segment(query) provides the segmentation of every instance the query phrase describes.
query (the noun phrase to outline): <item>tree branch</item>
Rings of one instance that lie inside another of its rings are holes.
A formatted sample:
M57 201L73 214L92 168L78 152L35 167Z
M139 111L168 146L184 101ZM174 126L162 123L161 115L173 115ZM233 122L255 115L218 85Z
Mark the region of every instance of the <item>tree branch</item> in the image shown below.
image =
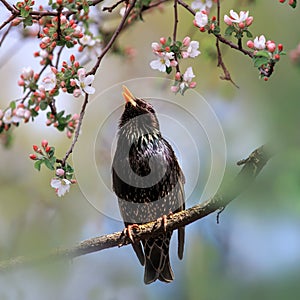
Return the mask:
M218 210L222 210L235 198L239 195L251 184L273 154L270 150L268 146L264 145L250 153L249 157L238 162L238 165L243 165L243 167L234 180L229 185L222 187L214 197L202 203L180 212L167 217L166 230L171 231L187 225L205 217L210 214ZM59 259L71 259L76 257L110 248L124 246L130 244L131 240L122 231L93 238L84 241L72 248L66 249L60 249L53 251L49 256L38 258L31 258L19 257L0 262L0 271L4 271L21 266L32 265L43 262L50 262ZM157 220L140 226L136 229L133 229L133 239L136 241L147 238L156 236L164 232L164 226L162 226L162 219Z

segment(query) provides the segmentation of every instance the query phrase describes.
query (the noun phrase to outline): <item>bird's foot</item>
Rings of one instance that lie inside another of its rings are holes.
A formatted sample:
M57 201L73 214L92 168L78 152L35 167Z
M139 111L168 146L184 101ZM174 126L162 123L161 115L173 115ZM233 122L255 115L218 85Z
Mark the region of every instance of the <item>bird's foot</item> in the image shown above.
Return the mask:
M161 225L164 229L164 232L168 231L167 230L167 218L172 216L173 214L171 211L168 215L164 215L160 218L161 220Z
M124 228L123 233L125 236L129 236L127 237L132 241L130 242L134 243L134 239L132 233L133 229L139 229L139 225L135 224L131 224Z

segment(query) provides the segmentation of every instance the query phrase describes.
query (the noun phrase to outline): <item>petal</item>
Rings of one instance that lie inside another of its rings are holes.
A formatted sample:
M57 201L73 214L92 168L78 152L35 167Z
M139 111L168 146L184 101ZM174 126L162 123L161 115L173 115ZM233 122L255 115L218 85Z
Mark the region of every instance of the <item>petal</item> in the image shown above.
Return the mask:
M232 17L233 21L235 21L239 19L239 17L237 13L235 11L231 10L230 10L230 16Z
M85 85L90 85L94 80L94 75L88 75L84 80Z
M150 62L150 67L155 70L160 68L161 64L161 62L159 58L158 60L154 60Z
M94 94L95 92L95 88L91 86L86 86L85 85L84 90L87 94Z
M60 187L61 185L61 180L57 178L53 178L50 183L51 187L52 187L56 189Z

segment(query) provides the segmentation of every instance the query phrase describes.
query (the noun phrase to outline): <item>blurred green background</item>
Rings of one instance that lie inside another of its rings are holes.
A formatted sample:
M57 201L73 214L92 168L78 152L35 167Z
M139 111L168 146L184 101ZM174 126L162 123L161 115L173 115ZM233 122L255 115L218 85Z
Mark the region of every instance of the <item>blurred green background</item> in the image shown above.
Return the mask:
M234 299L299 299L300 259L300 154L299 148L300 80L300 66L292 63L288 56L282 58L269 82L258 79L258 73L249 58L237 52L222 46L225 62L239 89L219 79L222 70L216 68L216 62L208 53L214 53L214 39L196 30L192 25L192 17L180 7L178 40L188 35L200 41L202 55L191 61L198 85L196 89L214 109L221 123L226 140L227 152L226 176L228 180L238 172L237 161L248 156L254 149L271 140L281 151L272 158L251 187L226 208L220 217L220 224L216 224L216 214L187 226L186 247L183 261L177 260L175 238L171 252L171 259L176 279L168 285L158 282L149 286L143 284L143 270L130 247L116 248L80 257L72 261L55 263L0 273L0 299L166 299L201 299L205 300ZM8 149L0 148L0 261L21 255L42 255L57 247L70 247L85 239L121 230L124 224L98 212L86 199L78 185L72 186L70 193L63 198L56 197L50 185L51 173L45 169L40 173L34 170L32 162L28 158L34 144L39 144L44 137L57 147L57 156L63 156L70 142L65 135L45 126L42 115L33 123L23 124L15 130L12 147ZM120 38L120 44L135 47L137 56L131 60L115 55L108 56L103 60L94 84L98 92L125 80L148 76L165 76L149 68L149 63L153 58L151 51L151 42L156 41L162 36L172 36L173 11L171 2L164 10L145 15L144 20L126 31ZM300 41L300 7L294 10L278 1L252 1L251 6L245 1L222 1L222 16L232 8L236 10L249 10L254 19L251 29L254 36L264 34L267 38L283 44L287 52L296 47ZM39 46L30 40L23 41L21 46L17 33L7 39L0 50L0 74L1 82L0 103L3 108L13 99L19 98L23 93L16 83L23 67L30 65L38 71L38 60L32 57L32 52ZM79 111L81 100L64 97L57 105L74 113ZM103 191L103 204L116 209L116 197L112 192ZM201 195L201 188L192 201L196 203ZM95 158L83 155L82 160L86 162ZM107 145L107 156L111 155L111 145ZM98 116L106 114L111 112L100 111ZM178 96L178 101L185 101L184 97ZM84 129L82 135L87 134L89 128ZM88 169L82 176L90 176Z

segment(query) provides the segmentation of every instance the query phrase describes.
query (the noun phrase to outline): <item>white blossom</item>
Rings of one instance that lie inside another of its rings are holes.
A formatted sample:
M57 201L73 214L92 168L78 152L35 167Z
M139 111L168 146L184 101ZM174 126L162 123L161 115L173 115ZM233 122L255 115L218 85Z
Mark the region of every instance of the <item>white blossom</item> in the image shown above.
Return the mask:
M72 182L66 179L54 178L51 181L51 188L52 186L55 190L57 195L60 197L64 195L65 195L65 193L69 192L71 183Z

